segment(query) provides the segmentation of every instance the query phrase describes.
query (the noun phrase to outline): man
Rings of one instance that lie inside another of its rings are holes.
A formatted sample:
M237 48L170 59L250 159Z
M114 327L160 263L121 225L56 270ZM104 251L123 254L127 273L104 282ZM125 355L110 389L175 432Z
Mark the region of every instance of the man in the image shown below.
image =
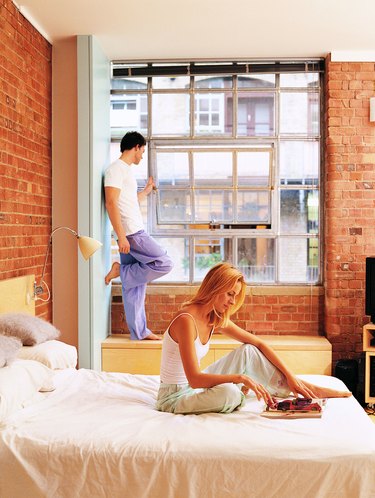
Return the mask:
M104 182L105 190L106 208L114 230L117 236L121 263L115 262L105 278L105 284L109 284L113 278L120 276L122 284L122 291L125 314L130 333L131 339L144 339L157 340L161 338L147 329L144 303L147 283L170 272L173 265L165 250L160 247L152 237L145 232L139 202L146 198L156 186L150 176L143 191L137 192L137 183L132 169L141 162L147 140L138 132L128 132L121 140L121 156L106 169Z

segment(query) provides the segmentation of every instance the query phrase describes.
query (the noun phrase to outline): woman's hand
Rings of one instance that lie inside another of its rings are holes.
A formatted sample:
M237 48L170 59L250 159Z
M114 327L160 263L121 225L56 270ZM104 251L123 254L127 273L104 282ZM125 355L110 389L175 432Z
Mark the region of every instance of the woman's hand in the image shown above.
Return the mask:
M243 383L242 391L244 395L248 394L249 390L252 390L255 394L258 400L263 399L267 405L273 405L273 400L269 392L265 389L263 385L255 382L250 377L243 375L240 376L241 379L239 383Z
M306 386L303 381L294 376L291 376L291 377L287 379L288 384L295 397L298 397L298 394L301 394L303 397L308 398L312 398L316 397L311 389Z

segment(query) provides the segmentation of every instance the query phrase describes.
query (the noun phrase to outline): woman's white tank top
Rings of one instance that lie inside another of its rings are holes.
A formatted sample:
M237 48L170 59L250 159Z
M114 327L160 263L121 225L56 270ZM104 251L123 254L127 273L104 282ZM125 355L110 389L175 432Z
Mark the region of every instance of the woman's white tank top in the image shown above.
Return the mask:
M193 320L195 325L197 336L194 342L198 363L209 352L209 343L213 330L210 333L209 339L206 344L202 344L199 335L197 326L194 317L189 313L179 313L172 321L164 334L162 349L160 375L160 382L167 384L189 384L185 374L179 350L179 344L173 340L169 333L169 328L178 317L182 315L189 315Z

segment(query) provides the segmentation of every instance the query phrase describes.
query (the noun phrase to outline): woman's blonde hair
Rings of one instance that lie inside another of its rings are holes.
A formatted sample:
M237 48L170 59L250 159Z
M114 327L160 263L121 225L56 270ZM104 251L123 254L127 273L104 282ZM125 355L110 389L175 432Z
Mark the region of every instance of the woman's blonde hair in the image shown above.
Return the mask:
M197 292L193 298L183 304L184 306L196 304L205 305L213 305L214 301L218 294L227 292L233 289L238 281L241 285L241 289L234 304L227 309L222 315L218 314L214 308L211 314L210 323L216 328L225 327L228 323L231 317L242 305L245 297L246 287L243 274L236 268L227 262L222 262L212 267L205 276Z

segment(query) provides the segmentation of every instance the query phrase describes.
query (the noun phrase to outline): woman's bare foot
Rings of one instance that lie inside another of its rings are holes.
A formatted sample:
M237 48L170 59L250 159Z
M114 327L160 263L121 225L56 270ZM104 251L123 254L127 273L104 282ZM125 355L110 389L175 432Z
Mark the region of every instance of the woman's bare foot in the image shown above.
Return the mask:
M159 336L153 333L151 333L146 337L145 336L144 340L160 340L163 339Z
M341 391L330 388L319 386L314 385L304 381L304 383L314 394L316 398L344 398L352 396L352 393L349 391Z
M105 278L105 284L108 285L111 281L111 280L120 276L120 265L118 262L114 262L112 265L111 269L108 273Z

